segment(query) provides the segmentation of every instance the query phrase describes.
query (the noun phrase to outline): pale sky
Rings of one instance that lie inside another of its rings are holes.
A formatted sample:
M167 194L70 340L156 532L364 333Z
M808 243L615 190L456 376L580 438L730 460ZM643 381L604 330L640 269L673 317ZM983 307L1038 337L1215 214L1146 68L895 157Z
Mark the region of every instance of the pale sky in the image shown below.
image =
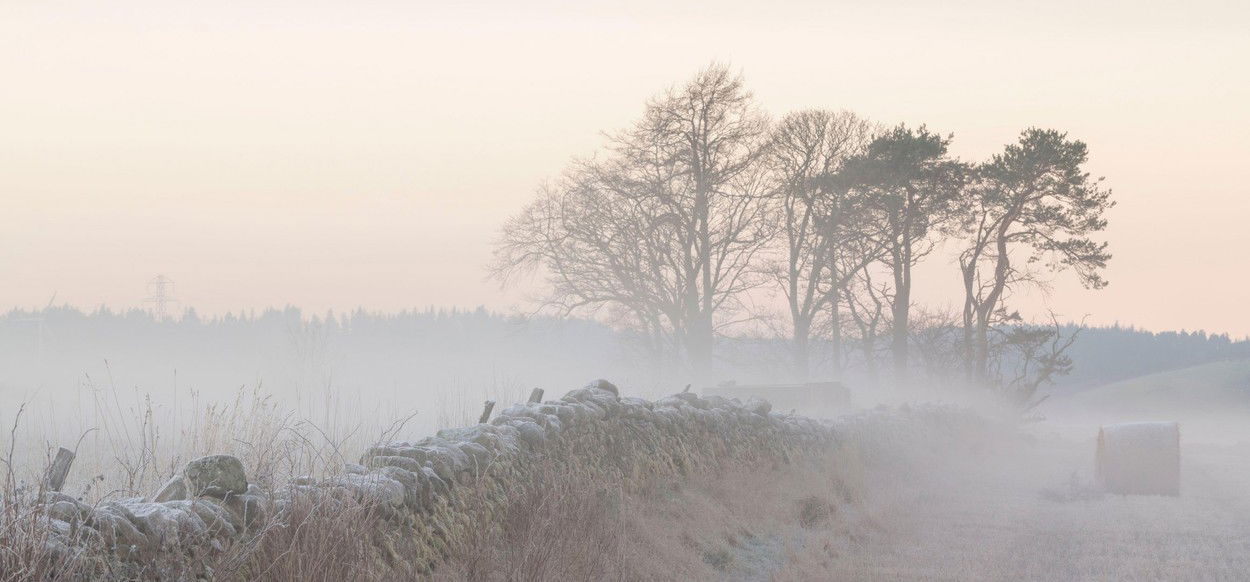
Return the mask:
M639 115L646 98L716 60L739 68L764 107L775 115L801 108L849 109L887 124L905 122L955 134L955 154L970 160L986 157L1030 125L1062 129L1090 144L1093 172L1105 176L1120 205L1112 212L1110 288L1094 293L1062 281L1048 298L1028 298L1029 313L1049 305L1068 318L1162 329L1195 328L1249 335L1250 192L1244 175L1250 147L1250 11L1243 2L1009 1L710 2L675 8L668 2L486 2L354 1L0 0L0 308L42 306L51 297L83 308L140 306L148 279L161 272L176 280L181 301L207 314L291 303L315 312L362 307L387 310L434 305L512 309L521 295L484 280L492 240L501 222L531 199L536 185L603 143L599 131L619 129ZM917 283L921 301L942 304L958 299L957 270L940 259L925 267Z

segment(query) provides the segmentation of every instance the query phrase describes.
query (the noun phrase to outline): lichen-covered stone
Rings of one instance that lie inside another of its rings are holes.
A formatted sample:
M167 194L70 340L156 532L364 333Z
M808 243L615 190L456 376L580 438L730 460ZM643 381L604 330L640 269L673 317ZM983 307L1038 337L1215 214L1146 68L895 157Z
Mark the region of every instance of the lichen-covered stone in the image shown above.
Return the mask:
M183 472L191 496L205 495L222 498L230 494L246 494L248 485L242 463L238 458L230 455L213 455L195 459L187 464Z

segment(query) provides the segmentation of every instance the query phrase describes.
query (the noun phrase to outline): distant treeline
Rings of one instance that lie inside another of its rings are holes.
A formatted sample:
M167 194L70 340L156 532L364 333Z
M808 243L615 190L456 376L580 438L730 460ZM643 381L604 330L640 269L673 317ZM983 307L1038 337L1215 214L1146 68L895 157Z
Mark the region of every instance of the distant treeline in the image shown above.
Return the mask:
M13 311L0 317L0 393L48 395L91 386L108 386L161 393L178 386L216 394L259 385L274 393L313 395L331 388L336 392L405 397L471 389L475 392L502 385L519 389L534 382L553 382L562 387L581 385L590 377L622 372L620 365L612 366L611 354L624 354L615 333L601 325L575 320L509 317L481 309L471 311L434 309L385 314L362 311L310 315L294 307L202 318L193 309L176 319L158 321L142 310L116 311L102 308L89 313L68 307L56 307L37 312Z
M292 307L210 317L188 310L178 319L158 320L142 310L85 312L71 307L55 307L39 311L14 310L0 316L0 394L56 393L95 384L157 392L176 387L215 392L260 384L279 392L322 390L329 387L365 395L381 393L401 397L459 390L480 393L486 389L567 388L597 377L609 377L642 392L661 392L684 380L679 371L663 369L650 359L640 339L593 321L542 316L525 318L485 310L430 309L388 313L363 311L310 315ZM1082 328L1069 352L1074 364L1071 375L1057 378L1057 390L1076 389L1140 375L1225 359L1250 357L1250 341L1197 332L1148 332L1126 326ZM787 339L726 338L717 367L717 378L754 382L788 381ZM831 372L827 363L816 362L814 373L825 378ZM1067 325L1065 336L1078 329Z
M1175 331L1153 332L1116 325L1104 327L1088 327L1081 330L1077 340L1070 349L1069 353L1075 364L1071 374L1057 380L1056 389L1080 389L1152 373L1182 368L1219 360L1250 358L1250 339L1233 339L1227 334L1209 334L1203 331ZM1068 325L1067 331L1076 330L1076 326Z

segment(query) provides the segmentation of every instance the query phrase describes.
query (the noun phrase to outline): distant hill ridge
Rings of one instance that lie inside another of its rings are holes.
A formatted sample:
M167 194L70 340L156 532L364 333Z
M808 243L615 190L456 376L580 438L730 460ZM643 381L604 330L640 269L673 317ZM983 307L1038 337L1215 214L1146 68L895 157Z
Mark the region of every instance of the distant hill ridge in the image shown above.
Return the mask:
M90 312L63 306L39 310L13 310L0 315L0 391L73 385L87 375L117 374L118 384L147 387L171 382L176 369L180 384L237 386L262 380L267 384L316 381L323 376L354 386L406 386L418 382L490 383L502 379L524 386L557 385L600 372L660 390L672 382L652 373L654 367L627 334L590 320L508 315L486 309L427 309L385 313L359 309L343 313L308 314L292 306L204 318L190 308L178 319L159 321L143 310L114 311L103 307ZM1149 374L1220 361L1250 359L1250 341L1202 332L1154 332L1118 326L1083 328L1070 352L1076 368L1047 391L1063 394ZM784 340L754 337L724 340L719 375L745 382L781 381L789 371ZM815 378L823 374L827 344L814 342ZM1078 329L1070 324L1064 333Z
M1116 325L1104 327L1088 327L1080 331L1079 339L1069 350L1075 364L1072 374L1059 380L1056 390L1068 390L1073 391L1164 371L1175 370L1218 361L1250 359L1250 340L1244 339L1235 340L1226 334L1211 334L1201 331L1176 331L1154 332ZM1068 326L1066 333L1076 330L1077 326Z

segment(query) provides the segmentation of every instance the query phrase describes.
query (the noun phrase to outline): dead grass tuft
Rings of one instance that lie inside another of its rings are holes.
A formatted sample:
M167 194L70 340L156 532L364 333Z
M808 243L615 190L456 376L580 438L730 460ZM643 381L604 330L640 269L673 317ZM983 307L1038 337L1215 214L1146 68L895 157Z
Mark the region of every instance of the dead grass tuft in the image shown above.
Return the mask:
M733 557L727 548L714 548L704 552L703 557L704 562L720 572L727 572L733 561Z
M835 509L833 504L816 496L809 496L802 499L798 502L798 521L801 526L806 529L811 529L819 526L829 521L833 516Z

